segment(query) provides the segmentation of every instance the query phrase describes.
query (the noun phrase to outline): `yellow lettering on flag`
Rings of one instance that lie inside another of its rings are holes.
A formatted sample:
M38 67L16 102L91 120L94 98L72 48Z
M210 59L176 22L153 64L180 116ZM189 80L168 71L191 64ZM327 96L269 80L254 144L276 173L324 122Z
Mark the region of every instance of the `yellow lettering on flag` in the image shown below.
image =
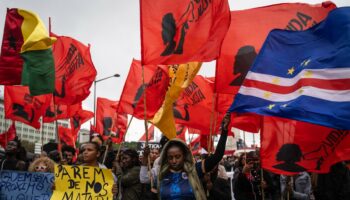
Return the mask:
M18 9L18 14L22 16L24 18L22 23L21 28L22 33L24 42L21 48L21 53L28 51L37 50L44 50L49 49L56 40L56 38L52 37L50 37L48 31L47 31L45 26L38 15L32 12L26 10Z
M189 86L199 70L202 64L203 63L197 62L190 62L186 64L174 65L170 65L169 70L170 83L167 93L166 91L165 99L162 106L155 115L151 122L158 128L162 131L162 132L167 138L171 139L176 137L176 130L174 117L173 112L173 105L184 89Z
M95 167L81 166L55 165L54 175L55 179L54 183L55 189L51 197L51 200L75 199L90 199L109 200L113 199L112 189L114 182L111 170L107 169L103 169Z

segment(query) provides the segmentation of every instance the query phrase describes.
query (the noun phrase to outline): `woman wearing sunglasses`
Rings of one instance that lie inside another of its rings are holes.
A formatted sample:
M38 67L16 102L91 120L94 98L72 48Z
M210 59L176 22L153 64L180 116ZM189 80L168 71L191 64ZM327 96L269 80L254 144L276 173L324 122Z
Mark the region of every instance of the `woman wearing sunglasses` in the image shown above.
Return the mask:
M41 157L32 162L29 167L28 171L31 172L44 172L53 173L54 171L54 163L50 158L46 157Z

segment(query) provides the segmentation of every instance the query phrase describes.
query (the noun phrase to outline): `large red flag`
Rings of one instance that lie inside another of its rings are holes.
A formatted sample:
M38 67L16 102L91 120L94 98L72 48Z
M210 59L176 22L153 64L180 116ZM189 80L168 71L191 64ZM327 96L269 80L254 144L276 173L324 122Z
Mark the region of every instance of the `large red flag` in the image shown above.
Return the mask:
M152 124L148 129L148 141L153 140L154 136L154 125ZM139 140L140 142L142 141L146 141L146 133L144 133Z
M126 113L132 115L137 118L144 119L144 88L142 82L142 67L140 61L133 60L130 68L128 76L124 85L124 88L120 98L118 112ZM169 78L167 66L159 66L146 65L144 68L144 81L146 85L146 94L147 118L151 119L159 109L163 103L164 99L168 86L169 82Z
M141 38L142 60L142 64L173 64L186 63L192 61L204 62L213 60L218 57L223 39L228 29L230 22L230 14L228 0L199 1L193 0L171 1L159 0L140 0L141 14Z
M41 95L35 96L31 96L29 92L29 88L26 86L5 86L5 100L4 104L5 110L5 118L10 119L24 123L38 129L40 128L40 124L39 119L46 110L46 109L50 103L52 96L51 94Z
M64 127L62 126L58 126L58 131L59 137L61 142L66 144L67 145L74 147L77 140L78 134L77 134L78 132L77 131L73 131L69 128Z
M350 136L349 131L336 130L330 128L307 123L303 122L274 117L264 117L263 129L261 135L261 157L262 167L275 173L282 174L294 174L302 171L306 171L320 173L328 173L332 164L346 160L350 160Z
M236 94L258 53L268 33L273 29L277 28L297 31L301 30L305 30L310 27L323 20L330 11L337 7L331 1L316 5L312 5L299 3L287 3L239 11L231 11L231 25L225 37L221 50L220 56L217 63L216 84L216 92L219 93Z
M213 90L214 84L209 80L199 75L197 75L193 80L191 84L184 90L179 98L175 103L173 108L174 116L175 120L177 124L181 124L189 127L202 130L208 133L210 132L211 119L212 117L212 125L214 120L212 113L216 111L213 110L213 106L214 95Z
M86 46L78 41L72 38L63 36L54 36L58 38L57 39L53 46L53 52L55 63L55 77L56 75L55 84L55 90L54 95L56 104L66 104L70 105L80 103L89 96L90 92L90 88L92 84L95 79L97 73L92 61L90 53L90 46Z
M14 140L16 136L16 132L15 121L13 121L12 124L7 131L1 134L0 135L0 146L3 146L1 147L6 148L8 141Z

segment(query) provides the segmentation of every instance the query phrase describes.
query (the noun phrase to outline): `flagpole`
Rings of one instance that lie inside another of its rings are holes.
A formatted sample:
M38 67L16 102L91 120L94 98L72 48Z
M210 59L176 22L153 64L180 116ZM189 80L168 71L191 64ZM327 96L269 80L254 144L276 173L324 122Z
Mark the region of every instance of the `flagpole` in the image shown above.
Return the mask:
M43 123L43 117L41 117L41 124L40 128L41 136L41 146L45 145L44 144L44 142L42 141L44 141L43 137L44 139L43 125L44 121ZM55 110L54 111L55 113Z
M128 130L132 121L134 117L135 116L132 116L128 124L124 135L123 136L122 140L118 148L117 155L117 160L119 157L120 153L123 142L124 144L126 134L128 133Z
M58 126L56 114L56 110L55 109L56 107L54 95L53 96L53 105L55 116L54 125L55 123L55 131L57 138L58 149L57 150L59 151L60 159L62 160L63 158L62 153L59 148L61 147L61 142L58 131Z
M214 117L215 101L216 93L214 93L212 97L212 110L210 118L210 134L208 142L209 143L208 146L208 152L210 155L211 151L212 135L213 131L213 123L214 125L213 121ZM215 130L215 127L214 128Z
M144 122L146 138L145 145L147 148L148 144L148 129L147 112L147 107L146 100L147 102L146 93L146 87L144 77L144 65L142 65L142 76L143 92L144 98L143 96L144 106ZM153 188L153 179L151 175L151 167L150 158L150 154L149 154L147 159L148 161L147 167L148 169L148 176L150 177L151 183L151 188Z

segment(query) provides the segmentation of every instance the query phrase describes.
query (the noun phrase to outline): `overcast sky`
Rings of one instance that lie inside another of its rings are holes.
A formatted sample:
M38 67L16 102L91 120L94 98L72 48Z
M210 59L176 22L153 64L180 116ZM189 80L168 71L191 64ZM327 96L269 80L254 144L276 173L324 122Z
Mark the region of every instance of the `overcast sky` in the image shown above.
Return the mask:
M46 24L48 24L48 18L51 17L52 25L52 32L60 35L64 35L72 37L86 44L90 42L92 58L98 73L97 79L103 78L118 73L122 76L121 77L108 79L97 84L97 96L108 98L114 100L118 100L120 96L129 68L132 58L140 59L140 45L139 0L32 0L0 0L0 39L2 40L6 8L20 8L30 10L37 13ZM239 10L284 2L303 2L313 4L323 2L319 0L284 1L282 0L229 0L231 10ZM134 119L126 140L137 140L144 131L143 122ZM213 62L208 64L204 64L199 74L206 76L214 76L215 68ZM91 87L91 94L83 103L84 108L93 111L93 92ZM350 6L350 0L334 0L337 6ZM88 128L88 122L83 126Z

